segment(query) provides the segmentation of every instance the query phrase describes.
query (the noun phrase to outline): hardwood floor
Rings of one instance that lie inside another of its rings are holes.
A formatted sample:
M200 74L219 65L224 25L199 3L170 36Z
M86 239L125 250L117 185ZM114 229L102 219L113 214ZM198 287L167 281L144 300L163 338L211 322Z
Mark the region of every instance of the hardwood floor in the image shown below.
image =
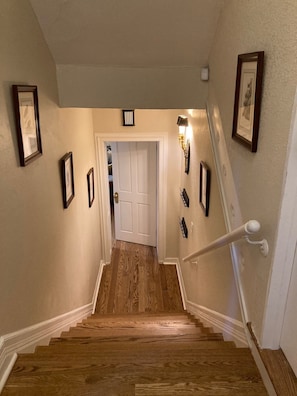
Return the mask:
M257 340L254 334L250 322L248 326L251 336L258 350L264 365L270 378L275 390L277 395L292 396L297 396L297 379L290 365L281 349L276 350L262 349L258 346Z
M96 307L96 313L114 313L118 314L125 313L148 312L178 312L183 311L182 302L175 265L159 265L155 248L147 246L119 241L116 241L113 250L111 264L104 268L101 284Z
M256 366L249 350L244 348L235 348L234 342L224 342L221 334L216 334L204 328L200 322L192 319L185 313L141 313L121 315L113 314L95 314L67 332L63 332L59 338L53 338L47 347L42 346L37 348L34 354L20 354L1 396L50 396L54 395L67 396L131 396L191 395L210 396L236 395L263 396L267 394Z
M183 310L175 268L158 264L154 248L121 242L117 242L113 252L111 264L105 267L98 297L96 313L62 334L57 338L52 338L49 345L37 347L35 353L19 355L1 395L2 396L151 396L173 395L186 396L190 395L205 396L236 395L263 396L267 394L260 375L249 349L245 348L236 348L233 342L225 342L221 333L215 333Z

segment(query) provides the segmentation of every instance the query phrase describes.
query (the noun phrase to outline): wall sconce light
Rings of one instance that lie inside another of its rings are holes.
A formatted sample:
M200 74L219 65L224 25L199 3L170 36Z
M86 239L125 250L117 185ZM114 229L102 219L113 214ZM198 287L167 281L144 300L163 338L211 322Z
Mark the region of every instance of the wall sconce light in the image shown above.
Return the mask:
M184 116L178 116L177 123L177 124L179 127L179 141L181 148L185 151L187 144L187 133L186 135L188 124L188 118Z
M178 116L177 123L179 127L179 142L182 149L184 153L185 161L185 173L189 174L190 160L190 143L189 138L187 135L188 122L188 118L184 116Z

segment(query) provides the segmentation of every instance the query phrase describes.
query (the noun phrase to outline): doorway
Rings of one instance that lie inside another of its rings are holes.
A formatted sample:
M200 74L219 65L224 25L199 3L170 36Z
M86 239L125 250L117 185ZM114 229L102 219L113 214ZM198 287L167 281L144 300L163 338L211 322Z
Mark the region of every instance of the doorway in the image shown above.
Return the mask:
M96 148L98 171L98 184L99 190L98 194L99 200L100 222L100 232L102 251L102 260L106 263L110 262L112 246L111 212L110 205L110 199L107 164L107 154L106 145L115 142L156 142L157 148L157 190L156 209L157 217L156 221L157 227L157 242L156 242L159 261L164 261L165 255L166 227L167 171L166 167L168 151L168 142L167 133L149 134L141 134L141 137L134 134L128 133L123 136L119 134L109 133L95 134L96 144Z
M157 146L156 142L134 142L115 142L107 144L108 172L112 223L112 235L114 233L115 239L118 240L156 247L157 237L157 228L156 224L157 216L156 210L157 192Z

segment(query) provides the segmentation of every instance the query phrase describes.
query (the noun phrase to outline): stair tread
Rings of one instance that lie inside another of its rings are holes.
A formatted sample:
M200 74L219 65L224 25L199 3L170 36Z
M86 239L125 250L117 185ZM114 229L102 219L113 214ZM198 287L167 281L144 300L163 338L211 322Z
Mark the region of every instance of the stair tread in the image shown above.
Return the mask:
M260 382L252 382L245 380L230 381L224 377L216 379L209 377L197 386L197 380L193 379L192 381L187 382L188 388L182 388L178 379L172 384L164 381L161 383L136 384L124 383L100 384L99 388L97 384L87 383L82 386L80 385L68 384L67 387L54 384L50 385L44 385L37 388L33 386L29 386L23 387L23 391L22 395L31 396L54 396L58 395L63 396L108 396L112 395L121 396L161 396L173 395L186 396L190 395L205 396L231 395L242 396L246 395L253 396L257 396L268 395ZM19 388L13 387L5 388L1 396L20 396ZM162 392L158 391L162 385Z
M222 352L210 355L208 350L201 356L195 359L188 359L184 361L163 359L159 357L155 358L148 358L144 356L142 360L128 362L122 361L109 363L105 361L98 361L93 357L86 357L86 360L82 360L78 357L71 359L54 358L50 359L41 357L23 356L18 359L13 370L13 375L9 378L8 385L21 384L31 387L38 382L40 384L53 384L57 385L65 383L82 384L92 382L92 383L105 384L111 381L134 383L145 382L162 382L167 379L180 381L181 376L187 382L191 380L202 382L209 381L210 377L215 380L234 381L248 380L252 382L259 382L261 378L256 368L250 353L234 353L236 349L231 353L227 354Z
M64 361L68 362L73 361L79 361L82 363L86 363L97 362L101 364L111 361L111 363L122 362L122 363L133 362L138 361L146 363L160 361L185 362L192 361L199 362L221 360L226 358L232 360L240 357L246 361L250 360L252 362L250 351L244 348L238 349L236 351L230 348L210 349L186 350L185 349L179 350L170 349L166 350L162 349L154 350L147 350L145 351L132 348L123 352L116 349L107 351L109 353L93 352L91 355L89 351L76 350L76 353L56 353L54 352L50 354L45 353L25 354L20 354L18 358L18 365L27 364L34 361L40 363L51 364L56 361L60 363Z
M74 337L78 336L103 337L117 337L125 335L126 336L156 336L160 335L164 336L179 335L187 335L209 334L209 330L205 328L196 327L188 328L157 328L159 329L151 328L92 328L82 328L78 327L70 329L68 332L62 332L60 337Z
M105 351L111 351L115 350L120 351L130 350L132 346L130 343L117 341L119 342L91 343L82 343L74 342L50 344L49 346L38 346L35 353L44 353L48 354L57 353L59 354L86 351L94 353L101 353ZM180 351L187 350L195 351L201 349L215 349L236 348L234 342L230 341L208 341L189 342L185 341L182 343L169 343L164 341L152 343L134 343L133 348L140 351L153 350L166 350L168 349Z
M253 383L243 381L236 383L211 381L209 384L203 384L195 382L182 382L174 384L168 383L138 384L135 385L135 396L170 396L177 395L181 396L196 395L204 396L231 395L241 396L246 395L252 396L263 395L268 395L263 385L262 390L258 383Z

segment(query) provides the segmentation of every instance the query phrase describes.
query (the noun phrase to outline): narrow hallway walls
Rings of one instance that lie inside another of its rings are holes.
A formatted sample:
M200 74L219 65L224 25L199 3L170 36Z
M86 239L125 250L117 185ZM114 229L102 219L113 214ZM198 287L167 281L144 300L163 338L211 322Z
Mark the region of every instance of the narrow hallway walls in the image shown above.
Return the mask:
M189 128L192 132L190 143L190 164L189 173L185 174L183 153L180 148L180 159L181 189L185 188L189 197L190 203L186 208L180 198L180 217L184 217L188 228L188 238L183 238L181 234L179 243L180 251L179 260L184 280L187 297L188 309L196 313L200 311L211 319L215 319L231 327L236 323L235 328L239 327L242 339L244 339L244 334L238 296L233 271L229 248L225 246L190 261L183 262L182 258L204 247L226 233L224 218L211 144L207 118L205 110L189 110L182 114L188 117ZM199 202L200 184L200 164L202 160L207 165L210 171L210 193L209 214L206 216ZM228 334L224 335L228 339Z
M95 163L92 116L91 110L73 109L59 109L58 104L55 65L44 40L35 16L28 1L2 0L0 4L0 43L1 53L0 74L1 78L0 99L0 225L0 336L28 327L78 308L92 302L93 295L100 258L97 196L92 208L88 208L87 173ZM11 89L11 84L37 85L38 89L40 124L43 155L24 168L20 166L16 140L16 134ZM63 210L62 191L59 160L68 151L73 151L74 169L75 197L68 209Z

